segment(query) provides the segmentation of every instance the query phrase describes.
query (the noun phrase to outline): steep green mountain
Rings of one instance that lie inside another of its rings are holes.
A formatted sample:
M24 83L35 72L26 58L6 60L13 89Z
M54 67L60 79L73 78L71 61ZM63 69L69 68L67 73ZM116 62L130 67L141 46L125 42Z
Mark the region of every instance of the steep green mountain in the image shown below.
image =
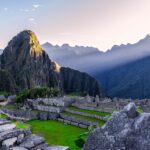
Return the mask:
M5 91L14 93L16 91L16 87L15 82L13 78L10 74L10 73L4 70L0 70L0 91L6 92Z
M105 94L111 97L131 98L140 98L138 99L145 98L150 98L150 57L146 57L130 63L125 64L110 70L106 71L102 73L96 74L96 78L98 78L102 85L102 88L104 88Z
M14 80L17 87L17 90L21 90L25 88L30 88L40 86L44 86L61 88L61 89L64 93L77 92L85 92L94 95L98 94L100 95L101 94L99 86L99 83L92 77L87 74L67 68L64 68L60 66L56 63L50 60L48 55L47 54L42 48L36 36L32 31L27 30L20 33L16 36L10 41L0 57L1 62L0 60L1 69L2 69L10 73Z

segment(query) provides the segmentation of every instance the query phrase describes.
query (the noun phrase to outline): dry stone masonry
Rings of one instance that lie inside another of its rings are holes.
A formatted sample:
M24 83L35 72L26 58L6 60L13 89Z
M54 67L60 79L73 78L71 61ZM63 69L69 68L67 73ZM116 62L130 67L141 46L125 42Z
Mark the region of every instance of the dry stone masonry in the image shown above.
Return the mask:
M63 112L67 106L71 105L74 101L74 99L66 98L67 97L63 98L62 97L60 98L39 98L35 100L29 99L27 101L27 105L29 106L26 106L35 110L43 111L47 112L58 113Z
M150 150L150 113L143 113L141 114L137 112L136 107L134 103L129 103L123 110L119 112L115 112L110 120L108 120L106 124L100 128L95 129L89 136L84 146L84 150Z
M17 129L15 124L11 123L11 122L4 119L0 119L0 150L69 150L69 148L68 147L56 146L50 146L46 143L45 142L44 138L36 135L32 134L30 130Z
M76 99L75 103L73 103L73 106L83 109L95 110L98 111L109 112L111 113L115 111L119 111L123 109L125 106L131 102L133 102L139 107L141 107L144 112L150 112L150 99L140 99L142 100L137 99L133 100L134 99L127 99L115 98L111 99L106 97L102 98L98 98L97 95L94 99L94 97L86 96L87 97L77 98Z

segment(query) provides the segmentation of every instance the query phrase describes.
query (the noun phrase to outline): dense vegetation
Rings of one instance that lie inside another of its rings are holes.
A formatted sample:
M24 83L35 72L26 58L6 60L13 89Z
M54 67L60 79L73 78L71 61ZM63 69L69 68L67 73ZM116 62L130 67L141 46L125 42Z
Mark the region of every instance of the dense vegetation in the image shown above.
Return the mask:
M128 63L124 65L120 66L110 70L96 75L95 77L98 78L101 83L102 87L105 91L106 95L112 97L131 98L135 99L136 98L141 99L146 98L150 98L150 75L149 77L150 71L150 57L146 57L146 58L141 59L134 62Z
M27 99L30 98L32 99L42 97L42 98L47 97L53 97L60 96L60 90L55 88L41 87L38 87L30 89L25 89L18 94L17 97L17 102L23 102Z
M13 78L10 74L11 73L6 72L8 71L0 70L0 91L3 91L5 93L7 92L5 91L13 93L16 91L16 87L15 82Z

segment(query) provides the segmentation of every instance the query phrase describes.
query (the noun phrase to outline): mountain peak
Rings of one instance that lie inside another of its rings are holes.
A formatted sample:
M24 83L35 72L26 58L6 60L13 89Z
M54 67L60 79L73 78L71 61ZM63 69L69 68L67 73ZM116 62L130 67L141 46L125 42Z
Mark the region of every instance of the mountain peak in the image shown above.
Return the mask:
M150 34L148 34L144 37L146 38L150 38Z
M25 43L27 40L28 43L26 44L29 44L30 50L30 54L33 55L34 54L38 56L42 54L43 50L40 44L36 35L33 31L29 30L25 30L18 34L19 37L23 37L21 38Z
M15 52L20 53L27 53L27 51L30 55L31 56L36 56L36 57L41 55L43 51L43 50L40 44L36 35L33 31L29 30L25 30L21 32L17 35L9 42L7 48L6 46L7 51L6 52L10 54L17 53Z

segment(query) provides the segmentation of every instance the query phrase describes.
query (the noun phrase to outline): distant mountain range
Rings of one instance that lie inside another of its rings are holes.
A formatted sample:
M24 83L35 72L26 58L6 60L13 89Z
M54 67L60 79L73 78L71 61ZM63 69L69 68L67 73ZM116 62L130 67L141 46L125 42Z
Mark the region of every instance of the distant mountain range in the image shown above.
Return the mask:
M66 66L72 67L81 71L84 71L93 75L98 79L101 85L107 96L113 97L134 98L150 98L150 75L149 77L150 71L150 57L149 59L150 53L150 35L148 35L143 39L134 44L121 45L119 46L116 45L106 52L105 53L95 48L90 47L83 47L75 46L77 47L72 47L66 44L62 46L54 46L47 43L42 46L48 53L50 57L52 54L52 59L57 61L62 64ZM80 50L80 53L77 52ZM63 56L63 58L60 57Z
M93 74L93 72L102 72L118 66L147 56L150 55L150 35L147 35L145 38L134 44L120 45L121 46L115 45L110 49L105 52L93 47L88 47L78 46L72 47L67 44L61 45L63 46L57 46L59 45L53 46L52 44L48 43L43 44L42 46L46 51L48 54L52 59L52 60L56 61L61 64L68 67L71 67L78 70L87 72Z
M130 98L138 98L136 99L150 98L150 56L147 57L119 66L104 72L95 74L95 77L100 81L104 91L106 92L105 94L111 97Z
M54 61L55 61L64 66L73 68L81 71L86 71L86 63L88 66L89 62L88 63L90 57L91 60L94 57L100 56L103 52L99 51L97 48L91 47L78 46L72 47L71 46L67 44L63 44L62 46L58 46L58 45L55 46L47 42L48 43L46 43L42 45L43 49L47 52L50 58Z

